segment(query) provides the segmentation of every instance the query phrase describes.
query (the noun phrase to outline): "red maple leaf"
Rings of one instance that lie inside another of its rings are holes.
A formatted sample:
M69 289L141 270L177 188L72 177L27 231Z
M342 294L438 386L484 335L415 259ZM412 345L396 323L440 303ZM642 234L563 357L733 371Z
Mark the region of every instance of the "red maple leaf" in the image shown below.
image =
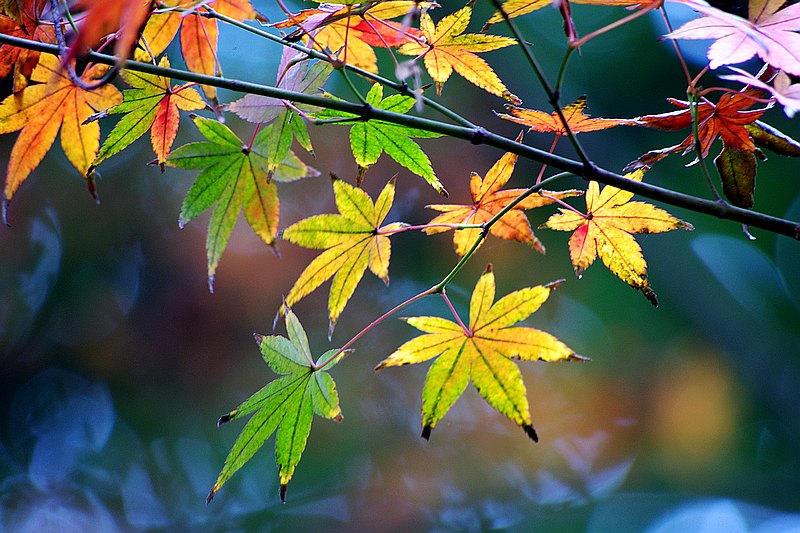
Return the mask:
M765 97L761 90L750 89L742 92L724 94L715 105L706 99L696 105L700 151L703 158L707 157L711 146L717 138L721 138L725 145L744 152L754 152L756 148L754 142L745 126L754 122L765 112L766 108L747 110ZM691 127L693 121L690 103L672 98L667 100L680 110L654 115L646 115L634 119L636 124L657 129L673 131ZM695 148L694 135L690 133L680 144L657 150L650 151L628 165L625 170L630 170L650 166L671 153L678 152L686 153Z

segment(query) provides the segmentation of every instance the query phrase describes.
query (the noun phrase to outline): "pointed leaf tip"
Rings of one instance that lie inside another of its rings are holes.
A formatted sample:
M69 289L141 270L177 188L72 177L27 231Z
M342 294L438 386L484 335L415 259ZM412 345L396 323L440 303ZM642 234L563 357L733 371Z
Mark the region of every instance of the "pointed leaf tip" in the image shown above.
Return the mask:
M264 337L264 335L257 333L253 333L253 336L255 340L256 344L260 346Z
M592 362L591 358L574 353L569 356L567 360L569 361L584 362Z
M485 270L485 273L492 273L493 271L493 265L492 263L488 263Z
M4 196L0 205L0 210L2 213L2 220L3 224L10 228L11 226L8 220L8 212L9 200Z
M559 279L544 285L544 287L549 289L554 290L561 285L567 281L564 279Z
M281 502L284 504L286 503L286 494L288 486L287 484L281 484L280 486L279 493Z
M643 292L646 297L654 307L658 307L658 301L655 293L648 287L646 287L642 289Z
M87 174L86 179L85 177L88 190L97 205L99 205L100 201L97 190L96 185L95 176L100 175L94 172L92 172Z
M225 423L226 423L232 420L235 415L236 411L229 413L220 416L217 422L217 427L219 427Z
M205 501L206 505L207 507L213 499L216 493L214 489L212 489L208 494Z
M538 436L535 430L532 425L528 424L523 424L522 427L523 431L527 434L529 438L535 442L539 442Z
M428 425L426 425L425 427L424 425L421 435L421 437L426 440L429 440L432 431L432 427Z
M210 293L213 294L214 292L214 277L213 275L209 275L208 278L208 288Z

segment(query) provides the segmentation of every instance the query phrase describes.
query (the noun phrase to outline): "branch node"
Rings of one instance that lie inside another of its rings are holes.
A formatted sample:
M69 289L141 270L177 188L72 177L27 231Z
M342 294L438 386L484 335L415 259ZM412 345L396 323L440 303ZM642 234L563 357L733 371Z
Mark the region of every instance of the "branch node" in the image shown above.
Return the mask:
M485 143L488 136L488 132L484 128L479 126L472 130L472 134L470 138L470 143L474 145L479 145Z
M362 106L362 110L361 120L366 121L370 120L372 116L374 111L374 107L370 104L367 103Z

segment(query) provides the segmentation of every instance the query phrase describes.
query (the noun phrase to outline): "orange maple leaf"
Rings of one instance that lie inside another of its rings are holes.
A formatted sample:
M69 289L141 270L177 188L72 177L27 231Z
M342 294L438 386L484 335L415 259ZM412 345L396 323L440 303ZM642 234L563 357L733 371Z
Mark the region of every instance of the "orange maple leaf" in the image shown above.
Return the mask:
M16 17L11 17L0 15L0 33L46 43L55 43L55 37L52 24L48 22L41 22L40 17L47 4L47 0L33 0L25 3ZM0 47L0 78L4 78L13 72L13 93L18 92L25 88L34 68L39 60L40 52L21 48L3 43Z
M641 250L632 233L659 233L677 229L694 230L691 225L674 217L665 211L645 202L629 202L634 194L611 186L605 186L601 192L598 182L591 181L586 192L586 213L560 208L560 213L553 215L540 227L563 231L574 231L569 241L570 255L576 274L580 277L598 256L613 273L632 287L642 291L653 305L657 305L656 295L650 287L647 277L646 264ZM641 181L646 169L641 169L626 175L629 180Z
M78 25L78 34L71 46L64 60L65 63L84 53L99 43L107 36L111 34L117 34L117 41L115 45L115 53L121 61L127 58L132 50L145 23L153 8L151 0L77 0L74 5L74 9L78 11L85 11L85 15Z
M500 190L508 181L513 171L518 155L506 152L489 170L483 180L476 172L471 174L470 185L472 205L461 205L439 204L426 206L442 213L429 222L432 227L424 229L427 234L439 233L453 229L443 225L462 224L482 224L488 221L527 190L513 189ZM546 192L531 194L510 210L490 228L490 233L500 238L522 242L544 254L545 248L533 233L529 222L523 211L550 204L559 199L580 195L580 191L570 190L559 192ZM457 253L462 256L469 250L481 232L481 228L455 229L454 236L454 245Z
M57 134L61 129L61 144L67 158L81 174L85 175L99 148L100 129L97 122L82 124L94 111L105 109L121 102L123 97L113 85L104 85L92 91L81 89L60 69L58 57L43 54L31 77L31 81L38 83L28 87L16 95L9 96L0 105L0 134L22 130L14 145L9 160L4 192L4 201L10 201L20 185L38 165L52 145ZM109 67L102 65L95 65L85 70L81 79L88 84L101 77Z
M725 145L736 150L753 153L756 147L750 134L745 126L754 122L765 112L767 108L746 110L764 97L764 93L756 88L740 92L723 94L716 105L706 100L696 104L700 150L703 158L707 157L712 144L719 136ZM667 100L681 110L655 115L646 115L633 119L636 124L662 130L677 130L690 127L693 122L690 103L675 99ZM625 171L650 166L671 153L678 152L686 153L695 148L694 135L690 134L680 144L657 150L650 151L628 165Z
M633 120L621 119L592 118L585 113L586 107L586 96L581 96L573 103L563 108L562 112L572 133L588 132L602 130L620 125L635 124ZM497 114L500 118L528 126L530 130L541 132L554 132L560 135L567 135L567 131L558 114L554 112L550 113L518 107L506 104L506 108L512 115Z

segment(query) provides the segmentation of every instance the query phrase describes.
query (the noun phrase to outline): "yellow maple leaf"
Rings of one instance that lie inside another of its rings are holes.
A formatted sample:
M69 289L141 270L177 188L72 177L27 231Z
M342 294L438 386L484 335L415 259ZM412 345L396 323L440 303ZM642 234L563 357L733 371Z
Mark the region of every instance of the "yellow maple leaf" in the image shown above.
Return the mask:
M61 132L61 145L67 158L82 175L86 174L99 149L100 129L96 121L82 124L94 112L119 104L122 100L120 92L112 85L105 85L90 91L85 90L75 84L60 67L58 57L43 53L31 76L31 81L35 82L16 95L9 96L0 105L0 134L22 130L12 149L8 164L3 200L10 201L19 187L39 164L52 145L60 128ZM102 65L96 65L87 69L80 78L89 85L104 74L109 67Z
M335 324L367 268L388 285L388 269L391 252L391 245L388 235L403 225L398 223L381 226L393 203L395 190L394 179L386 185L375 202L362 190L335 178L333 184L336 203L340 214L326 214L313 216L302 220L285 229L283 233L283 239L305 247L325 250L311 262L301 274L286 297L286 305L291 306L333 276L328 305L331 328Z
M472 173L470 183L472 205L462 205L444 204L430 205L426 207L443 212L428 223L432 226L424 230L428 234L443 232L451 229L445 226L434 226L438 224L482 224L487 222L523 193L525 189L500 189L507 183L514 169L518 156L512 153L507 153L492 166L483 179L477 173ZM490 227L490 233L503 239L514 240L527 244L543 254L545 248L534 234L523 210L535 208L550 204L559 199L579 195L580 191L572 190L559 192L547 192L545 197L539 193L532 194L520 202ZM481 228L459 229L454 232L454 245L457 253L462 256L468 251L480 234Z
M532 440L537 441L538 437L532 425L525 386L519 370L512 360L540 360L549 362L588 359L574 353L571 349L551 334L533 328L514 325L535 312L548 298L556 284L524 288L509 294L495 302L495 278L490 265L486 272L482 275L473 291L470 303L470 320L468 325L433 316L414 317L406 319L409 324L426 333L405 343L378 365L376 369L417 363L437 358L429 370L422 394L422 436L427 439L438 422L461 395L471 380L483 398L492 406L524 430Z
M444 18L436 26L427 12L422 13L420 19L420 28L427 42L426 44L416 43L407 43L397 50L402 54L423 57L426 68L436 84L437 93L441 93L442 86L449 78L454 70L470 82L492 94L499 96L516 104L522 103L519 98L510 93L498 76L485 61L475 54L490 51L516 44L515 40L507 37L476 34L464 34L472 16L472 9L469 5Z
M601 192L597 182L591 181L585 196L587 208L586 214L562 208L559 213L552 216L540 227L563 231L574 231L569 241L570 255L576 274L580 277L599 255L603 262L614 274L634 288L642 291L653 305L657 305L657 299L648 282L645 262L641 249L632 234L637 233L659 233L677 229L693 230L693 226L648 203L630 201L634 194L611 186L605 186ZM640 169L625 175L629 180L641 181L646 169Z

